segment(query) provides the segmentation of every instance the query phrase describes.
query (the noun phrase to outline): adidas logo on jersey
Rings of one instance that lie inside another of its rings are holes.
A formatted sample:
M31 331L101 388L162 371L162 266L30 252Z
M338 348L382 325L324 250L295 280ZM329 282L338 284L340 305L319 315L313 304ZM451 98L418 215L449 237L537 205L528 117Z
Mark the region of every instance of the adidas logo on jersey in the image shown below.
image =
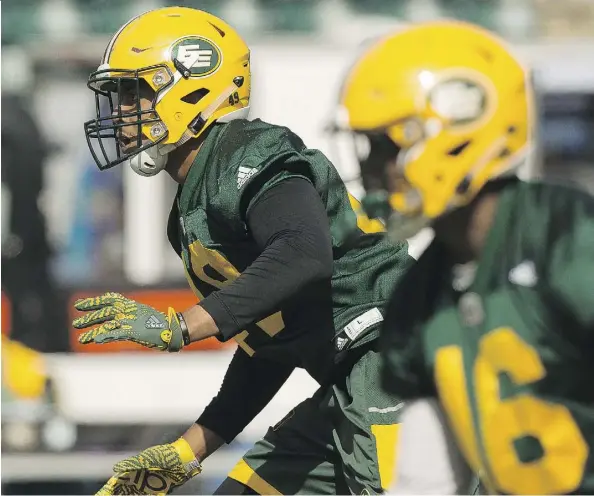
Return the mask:
M237 182L237 186L238 190L245 184L247 180L257 172L257 169L248 167L240 166L238 170Z
M338 337L336 340L336 347L338 351L342 351L348 341L346 338Z
M538 283L538 278L535 267L534 262L527 260L522 262L512 269L510 271L508 275L509 281L517 285L527 287L533 287Z
M151 315L147 320L145 323L145 327L148 329L162 329L166 328L166 325L158 319L155 315Z

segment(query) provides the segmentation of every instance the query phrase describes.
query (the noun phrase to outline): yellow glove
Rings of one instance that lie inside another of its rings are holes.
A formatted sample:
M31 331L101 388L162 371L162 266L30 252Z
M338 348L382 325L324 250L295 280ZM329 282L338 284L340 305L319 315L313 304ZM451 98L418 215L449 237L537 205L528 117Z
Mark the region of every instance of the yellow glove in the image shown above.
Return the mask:
M201 472L201 464L196 458L190 446L184 439L180 438L173 443L151 447L143 451L137 455L116 463L113 468L115 473L101 489L97 492L95 496L130 495L166 495L173 489L182 485L190 479Z

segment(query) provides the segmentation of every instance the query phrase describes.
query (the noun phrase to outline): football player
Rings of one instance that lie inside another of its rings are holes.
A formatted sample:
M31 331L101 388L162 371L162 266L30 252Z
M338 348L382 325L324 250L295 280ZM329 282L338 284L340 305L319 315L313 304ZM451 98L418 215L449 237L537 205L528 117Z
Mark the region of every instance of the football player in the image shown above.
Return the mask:
M247 121L250 98L250 49L233 29L219 18L191 8L172 7L150 11L129 21L110 40L98 70L91 75L88 84L97 97L97 116L84 125L90 149L101 170L127 163L142 176L153 176L164 169L179 185L168 222L168 235L186 270L187 280L201 302L190 309L169 309L167 314L113 292L76 302L76 308L86 313L73 322L74 327L87 330L79 336L82 343L102 343L124 340L165 351L178 351L190 343L214 336L223 341L234 339L238 346L217 396L184 435L173 443L152 447L114 466L115 473L100 494L165 493L201 472L201 462L221 445L231 442L272 398L297 366L305 369L322 385L315 395L298 405L243 457L217 491L221 494L296 494L379 493L390 483L401 402L395 394L384 394L379 385L378 329L392 287L411 262L405 241L394 246L383 236L384 224L361 215L359 203L348 193L331 163L317 150L308 149L291 130L257 120ZM209 378L179 377L192 390Z
M487 490L507 494L546 494L593 493L594 489L594 394L590 383L594 373L592 354L594 323L594 199L584 192L543 182L519 180L518 171L529 162L534 122L533 91L526 69L499 39L480 28L461 23L446 21L417 25L377 41L365 51L347 74L341 96L342 129L352 135L368 197L363 201L368 211L385 218L391 239L403 240L426 226L434 227L435 239L397 285L382 326L383 386L411 401L403 410L397 483L393 491L400 494L440 494L466 491L472 473L479 473Z

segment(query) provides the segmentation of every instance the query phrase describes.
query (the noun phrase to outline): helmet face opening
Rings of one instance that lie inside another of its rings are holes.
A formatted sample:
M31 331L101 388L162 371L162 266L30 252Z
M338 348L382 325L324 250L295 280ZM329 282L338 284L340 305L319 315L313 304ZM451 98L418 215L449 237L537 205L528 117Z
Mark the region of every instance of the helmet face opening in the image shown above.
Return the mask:
M378 194L385 197L395 194L405 194L412 188L405 175L406 164L413 151L423 144L424 136L423 122L416 118L403 118L382 128L368 129L355 129L338 125L330 127L331 139L334 155L342 167L346 166L357 171L356 179L360 179L366 194Z
M411 237L428 224L428 220L422 213L422 198L419 192L409 180L406 173L407 166L425 145L427 137L427 123L415 115L399 119L381 128L369 129L355 129L338 125L329 128L334 147L341 164L348 163L353 164L359 175L365 194L362 203L363 208L369 217L380 219L386 224L391 238L398 242Z
M394 134L398 132L398 128L407 126L406 121L385 129L369 132L353 132L355 141L360 143L357 147L357 157L361 173L361 177L366 193L363 203L364 208L369 217L379 218L387 224L391 238L395 241L402 241L413 235L426 225L426 221L421 215L422 200L418 192L408 180L405 174L405 170L408 158L414 153L415 148L411 142L394 141ZM364 141L368 144L362 149L361 145ZM415 144L422 147L422 140Z
M359 164L363 186L367 192L387 191L391 192L396 186L397 179L396 174L396 165L401 149L383 130L368 132L354 132L353 135L357 160Z
M160 92L173 83L173 77L167 66L153 66L137 70L105 68L91 73L87 86L95 93L96 118L84 123L85 133L90 152L100 170L108 169L128 160L143 151L162 142L167 136L167 130L155 109ZM164 81L157 81L160 90L155 92L146 80L149 75L154 79L160 78Z

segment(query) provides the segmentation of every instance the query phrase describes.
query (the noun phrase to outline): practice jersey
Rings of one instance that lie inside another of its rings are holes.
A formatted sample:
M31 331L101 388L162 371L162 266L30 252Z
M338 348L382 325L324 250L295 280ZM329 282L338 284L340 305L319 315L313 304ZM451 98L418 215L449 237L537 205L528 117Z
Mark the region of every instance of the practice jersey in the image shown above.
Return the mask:
M457 266L451 263L443 247L435 240L399 283L388 308L382 339L384 353L383 382L385 387L407 398L438 396L462 452L469 464L492 491L513 494L543 494L594 493L594 388L594 199L583 192L560 186L517 181L503 189L481 258L475 265Z
M260 121L235 120L229 123L215 125L205 140L191 168L184 184L180 187L169 218L168 233L171 243L183 260L188 280L196 295L201 299L233 282L260 254L246 224L247 211L263 193L288 178L300 177L312 182L326 208L331 232L334 263L332 280L300 292L267 317L239 332L234 338L242 349L251 356L257 355L306 368L315 378L321 378L337 353L367 342L377 336L381 314L397 278L410 264L406 243L394 247L385 238L383 225L362 215L358 201L349 194L334 167L321 152L306 148L302 141L288 129Z

